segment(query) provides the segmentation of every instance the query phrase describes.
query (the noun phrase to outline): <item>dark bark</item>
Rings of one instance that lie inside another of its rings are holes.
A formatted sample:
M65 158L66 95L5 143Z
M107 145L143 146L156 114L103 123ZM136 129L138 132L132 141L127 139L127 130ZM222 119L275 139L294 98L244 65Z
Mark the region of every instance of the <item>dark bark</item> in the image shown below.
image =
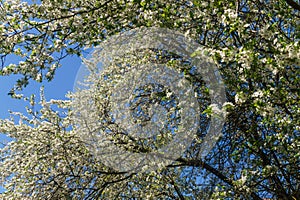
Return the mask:
M234 184L232 180L231 180L223 174L218 170L214 168L205 162L200 160L190 160L182 158L180 158L176 160L178 161L184 165L187 166L202 167L216 176L221 180L226 183L230 185L230 186L234 186ZM262 200L256 193L252 192L251 195L251 196L253 199L254 200Z
M290 0L286 0L286 3L290 6L296 10L300 11L300 5L295 2L296 1Z

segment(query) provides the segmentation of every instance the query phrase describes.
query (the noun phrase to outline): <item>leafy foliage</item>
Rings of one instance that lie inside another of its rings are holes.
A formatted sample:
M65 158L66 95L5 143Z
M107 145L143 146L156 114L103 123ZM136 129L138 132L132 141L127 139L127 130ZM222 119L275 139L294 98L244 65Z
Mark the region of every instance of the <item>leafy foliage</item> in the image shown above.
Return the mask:
M222 138L206 158L202 160L196 156L201 144L201 138L206 130L200 128L197 138L184 155L171 165L156 171L139 173L119 173L105 166L91 154L76 133L70 101L53 100L49 102L42 98L40 111L33 108L28 109L29 118L20 113L20 122L16 123L12 118L0 121L0 131L16 139L1 150L1 180L7 190L0 198L9 199L29 198L34 199L218 199L261 199L266 198L291 200L300 199L300 136L300 89L300 46L299 1L284 0L256 1L210 0L212 1L146 0L114 0L110 1L96 0L89 1L73 0L48 0L27 2L2 0L0 15L0 37L1 75L21 74L23 78L18 81L11 94L27 85L30 79L38 81L51 80L64 57L72 55L81 55L84 47L97 45L113 34L137 27L164 27L179 31L196 40L219 65L219 70L226 85L227 104L226 108L228 115ZM189 73L189 81L199 86L199 101L209 104L202 80ZM180 62L171 54L161 55L161 60L168 62ZM6 63L10 55L19 56L20 63ZM64 109L61 113L52 108L54 104ZM155 56L160 53L155 51L148 55ZM31 99L31 106L36 105ZM100 109L105 109L101 104Z

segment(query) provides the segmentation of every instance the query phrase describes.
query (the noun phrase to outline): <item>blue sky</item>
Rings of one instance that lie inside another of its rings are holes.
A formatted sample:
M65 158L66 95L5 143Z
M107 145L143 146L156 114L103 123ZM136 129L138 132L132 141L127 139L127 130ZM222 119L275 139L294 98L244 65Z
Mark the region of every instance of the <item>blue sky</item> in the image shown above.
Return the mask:
M40 87L43 86L45 87L45 93L46 99L65 99L65 95L68 91L72 91L77 72L81 65L81 59L75 56L71 56L73 57L68 57L62 61L62 67L56 70L56 74L54 78L51 82L44 82L42 83L32 82L24 89L23 93L28 96L35 93L37 97L39 97ZM28 106L28 103L23 100L13 99L9 96L7 94L13 86L15 82L18 78L17 76L8 76L6 77L0 76L0 118L3 119L8 118L10 115L9 110L19 112L25 113L25 106ZM8 142L8 138L1 134L0 135L0 143ZM3 192L3 188L0 185L0 193Z

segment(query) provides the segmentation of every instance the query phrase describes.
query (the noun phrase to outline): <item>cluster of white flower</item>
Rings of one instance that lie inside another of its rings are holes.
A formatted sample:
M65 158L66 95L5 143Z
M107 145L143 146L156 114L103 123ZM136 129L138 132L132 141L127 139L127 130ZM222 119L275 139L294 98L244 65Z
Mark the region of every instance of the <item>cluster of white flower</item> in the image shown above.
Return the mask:
M299 77L300 53L299 30L299 11L288 5L287 1L222 1L218 0L200 1L157 0L159 1L119 0L108 1L104 0L49 0L25 2L18 0L5 0L0 3L0 37L1 75L20 74L27 78L19 82L18 89L27 84L28 79L33 79L39 82L45 79L51 80L61 60L68 55L82 53L82 48L97 45L110 35L133 28L151 26L173 28L196 40L206 47L206 54L212 57L219 64L219 69L226 85L227 101L222 108L212 102L207 112L216 113L227 112L230 117L222 140L212 154L216 156L208 161L219 168L219 173L206 166L206 172L199 170L199 174L215 173L216 177L209 177L209 181L214 181L221 185L226 182L225 188L219 187L214 194L215 198L237 198L260 195L257 191L267 188L266 195L281 198L282 193L290 198L295 198L292 193L300 187L296 185L298 179L300 154L299 127ZM21 122L16 124L13 120L0 120L0 131L16 139L0 151L0 160L1 182L8 190L0 199L23 199L27 198L40 199L82 199L92 193L91 198L101 197L105 199L141 197L178 199L176 184L182 186L183 194L192 195L202 192L196 181L186 184L179 178L186 174L196 179L193 173L197 163L193 156L199 153L199 142L193 144L185 156L194 158L191 162L181 163L178 166L191 164L194 169L181 174L176 166L174 170L132 176L114 173L93 157L76 133L78 127L72 116L76 115L70 108L70 101L51 100L49 103L42 99L41 105L42 109L38 112L32 108L27 109L31 118L20 114ZM94 98L99 103L97 116L105 128L112 125L103 117L109 107L107 94L109 96L118 82L127 71L119 66L103 70L108 81L103 82ZM131 61L132 66L146 61L158 59L149 52L149 56L139 57L139 61ZM67 110L61 115L50 108L53 103ZM198 76L186 76L200 88L202 83ZM5 63L11 55L18 56L19 63ZM240 176L235 173L241 169L254 172ZM196 92L199 103L203 103L201 92ZM175 176L174 180L181 180L174 184L167 173ZM35 105L34 98L30 97L31 108ZM181 69L185 75L191 72L187 69ZM171 98L173 94L168 92L164 98ZM113 127L116 132L120 132L118 127ZM95 77L91 77L89 81L95 81ZM235 163L229 162L233 156ZM222 179L221 173L228 178ZM189 46L182 45L183 50ZM203 141L200 136L197 141Z

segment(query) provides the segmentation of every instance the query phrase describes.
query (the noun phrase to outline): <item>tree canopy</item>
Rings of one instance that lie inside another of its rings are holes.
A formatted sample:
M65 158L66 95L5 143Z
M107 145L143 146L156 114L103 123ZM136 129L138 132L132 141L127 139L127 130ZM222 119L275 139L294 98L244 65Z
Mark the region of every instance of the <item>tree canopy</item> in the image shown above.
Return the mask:
M132 139L122 132L114 121L109 115L113 105L111 94L114 90L113 81L121 81L124 70L133 69L136 64L163 63L181 72L194 88L197 101L201 108L199 112L200 122L194 139L185 152L172 163L155 170L136 172L118 171L106 165L93 154L77 132L81 130L76 124L76 114L72 108L77 93L68 94L69 100L46 100L42 91L40 103L32 96L28 99L28 114L16 113L19 123L14 119L1 119L0 124L0 131L15 139L0 150L1 163L0 167L1 177L0 182L6 187L6 192L0 195L2 199L198 199L276 199L293 200L300 199L300 69L300 1L286 0L255 1L237 0L188 1L184 0L92 0L88 1L76 0L48 0L24 2L20 0L2 0L0 4L0 36L1 76L7 76L18 73L22 77L10 92L13 97L19 97L23 89L32 80L40 82L52 80L61 60L68 56L76 55L81 56L87 48L94 47L108 40L111 36L137 28L158 27L176 31L190 38L203 47L203 53L213 59L224 82L226 93L226 120L222 131L223 135L211 151L203 159L199 154L210 119L213 115L209 93L203 77L193 71L193 64L173 52L149 48L134 52L128 57L114 58L115 62L103 70L100 80L92 79L97 89L92 99L98 106L96 119L101 122L101 130L107 132L112 140L123 149L133 152L146 152L168 143L172 138L169 127L161 134L146 141ZM136 94L132 113L139 113L138 107L145 104L142 98L165 106L170 123L176 123L176 109L180 110L176 97L165 88L152 85L145 85ZM19 63L10 63L10 56L18 57Z

